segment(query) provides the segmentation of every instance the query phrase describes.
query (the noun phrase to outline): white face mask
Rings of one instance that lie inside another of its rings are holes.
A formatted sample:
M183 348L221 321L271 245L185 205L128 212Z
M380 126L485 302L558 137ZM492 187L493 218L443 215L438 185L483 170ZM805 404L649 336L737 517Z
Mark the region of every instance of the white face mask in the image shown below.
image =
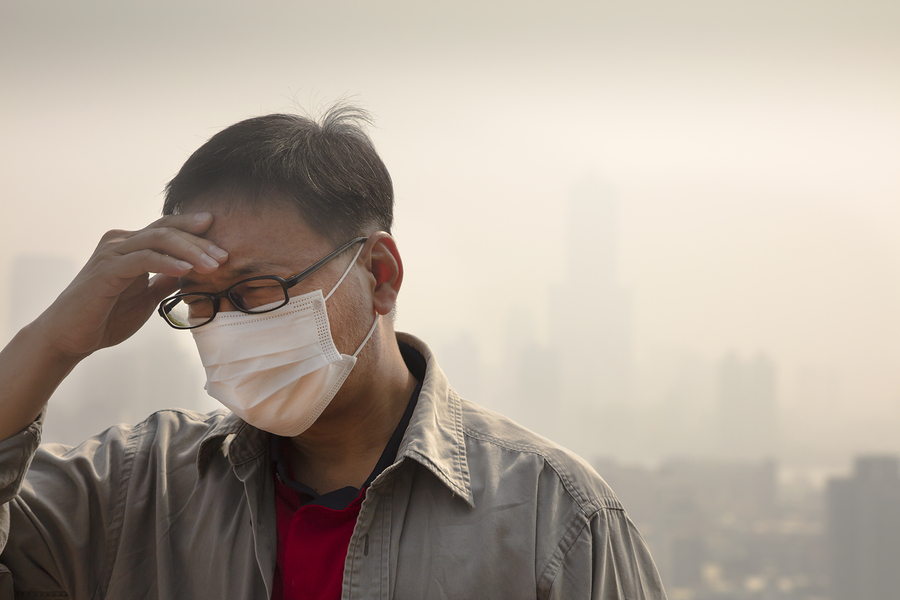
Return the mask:
M379 316L376 312L374 323L360 346L352 356L339 354L335 346L331 334L325 303L349 272L361 251L362 246L348 268L326 297L318 290L293 298L284 307L272 312L260 314L248 314L237 311L220 312L212 322L192 331L207 377L206 391L253 426L271 433L288 437L299 435L310 427L329 404L355 365L358 355L373 333Z

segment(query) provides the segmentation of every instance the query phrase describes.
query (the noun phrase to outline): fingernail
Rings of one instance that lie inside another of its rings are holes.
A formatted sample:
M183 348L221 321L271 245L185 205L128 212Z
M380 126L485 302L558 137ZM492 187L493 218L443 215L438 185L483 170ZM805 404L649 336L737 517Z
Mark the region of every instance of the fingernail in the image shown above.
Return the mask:
M219 266L219 264L214 258L204 253L201 257L201 262L206 266L210 268L215 268Z
M187 262L180 260L176 260L175 263L178 268L183 269L189 269L187 270L193 269L193 265Z
M223 259L227 257L228 253L222 249L217 247L211 247L208 252L216 258Z
M195 220L199 222L208 220L212 215L208 212L201 212L195 214Z

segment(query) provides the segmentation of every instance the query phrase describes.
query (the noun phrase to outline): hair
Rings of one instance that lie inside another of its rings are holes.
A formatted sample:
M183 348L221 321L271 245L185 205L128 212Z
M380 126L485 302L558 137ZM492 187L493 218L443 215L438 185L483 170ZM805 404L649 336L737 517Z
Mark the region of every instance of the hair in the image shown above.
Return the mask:
M292 202L309 225L336 244L374 228L390 233L393 220L393 188L390 176L364 129L372 120L364 110L351 106L339 104L327 110L320 121L300 115L274 114L244 120L217 133L190 156L178 173L166 186L163 215L182 213L201 194L215 193L217 202L240 202L255 205L285 197Z

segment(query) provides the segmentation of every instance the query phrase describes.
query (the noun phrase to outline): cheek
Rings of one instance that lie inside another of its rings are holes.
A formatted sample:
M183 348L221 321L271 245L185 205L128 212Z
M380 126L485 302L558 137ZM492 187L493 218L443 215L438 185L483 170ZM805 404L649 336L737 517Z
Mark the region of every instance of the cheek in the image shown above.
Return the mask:
M359 281L348 276L327 302L327 307L332 334L337 349L342 353L350 355L355 351L364 338L372 324L374 317L374 310L371 305L366 303L365 296L359 286Z
M290 297L304 295L317 290L322 290L323 297L327 296L337 278L329 278L330 273L319 271L306 278L298 284L289 289ZM330 310L332 299L328 299L328 302ZM341 290L339 288L335 295Z

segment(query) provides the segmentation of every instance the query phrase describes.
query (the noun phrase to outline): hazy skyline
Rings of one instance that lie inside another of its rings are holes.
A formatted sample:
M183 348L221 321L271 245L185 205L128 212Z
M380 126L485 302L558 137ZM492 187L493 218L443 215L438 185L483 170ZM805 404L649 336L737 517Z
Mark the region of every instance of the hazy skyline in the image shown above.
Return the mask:
M400 298L398 326L437 346L464 333L476 341L488 366L501 362L508 315L519 314L538 340L552 339L548 308L568 306L569 298L551 294L568 276L592 278L592 273L565 274L567 202L579 182L592 177L615 191L619 217L616 277L633 299L633 361L640 367L665 352L694 353L711 364L732 350L747 358L765 351L779 367L779 395L793 403L798 373L811 370L838 373L841 407L876 425L900 407L900 40L900 7L884 2L631 3L626 7L603 2L545 5L497 2L430 7L411 2L310 4L202 2L132 6L99 1L68 5L40 1L4 3L0 11L0 76L0 164L6 217L0 223L0 269L9 270L16 254L64 255L82 265L105 230L141 227L159 215L161 189L187 156L215 131L242 118L271 111L319 108L346 94L373 112L372 136L394 179L397 198L395 233L408 271ZM0 315L8 312L8 294L0 289Z

